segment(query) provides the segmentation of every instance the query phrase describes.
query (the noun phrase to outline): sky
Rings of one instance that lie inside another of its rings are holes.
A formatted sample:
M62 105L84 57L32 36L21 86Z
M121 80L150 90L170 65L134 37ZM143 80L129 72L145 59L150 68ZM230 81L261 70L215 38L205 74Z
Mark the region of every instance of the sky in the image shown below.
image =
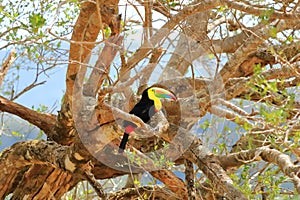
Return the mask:
M60 109L60 106L61 100L65 91L65 77L67 66L63 67L56 68L53 73L51 73L49 78L45 76L46 83L42 85L40 85L32 89L28 92L21 96L15 101L21 104L31 108L33 106L35 107L33 108L38 108L41 104L45 105L51 110L49 111L54 110L56 111ZM33 78L29 75L25 75L26 79L28 76L28 80Z

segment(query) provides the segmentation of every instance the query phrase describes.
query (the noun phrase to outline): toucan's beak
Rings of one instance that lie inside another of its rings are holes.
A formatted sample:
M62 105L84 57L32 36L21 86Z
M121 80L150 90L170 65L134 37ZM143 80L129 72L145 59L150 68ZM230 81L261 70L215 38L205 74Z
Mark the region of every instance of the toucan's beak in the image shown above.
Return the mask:
M157 98L164 98L171 99L176 101L177 99L175 95L171 92L165 89L156 87L151 88L153 89L154 93Z

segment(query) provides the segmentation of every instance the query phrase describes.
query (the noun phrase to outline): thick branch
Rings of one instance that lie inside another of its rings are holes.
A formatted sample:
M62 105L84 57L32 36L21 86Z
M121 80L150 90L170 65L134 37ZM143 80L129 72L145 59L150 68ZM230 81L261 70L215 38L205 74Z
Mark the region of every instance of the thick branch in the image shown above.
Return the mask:
M14 190L12 195L11 200L18 200L23 198L32 199L60 199L62 196L64 194L73 188L81 179L77 177L58 168L54 168L50 166L44 165L39 165L35 164L30 166L28 171L26 166L20 171L19 171L17 176L14 180ZM14 170L12 166L9 170L11 176ZM24 177L18 177L19 175ZM8 168L4 169L7 170Z
M27 166L35 164L40 165L44 165L45 167L56 168L71 171L69 172L74 172L77 166L70 161L72 151L70 147L61 146L53 142L40 141L32 140L34 141L19 142L14 145L8 149L1 153L0 162L0 168L3 169L0 175L0 198L2 198L12 189L17 173ZM32 171L33 174L37 173L37 171Z
M36 126L42 130L46 133L49 133L53 127L56 121L56 119L55 115L51 114L40 113L36 111L32 110L14 102L10 101L5 98L1 96L0 97L0 110L3 112L7 112L11 114L18 116L32 124Z
M295 77L299 77L300 70L300 66L297 62L291 65L284 65L280 68L275 68L263 71L260 75L263 79L267 80L278 79L286 79ZM243 77L239 78L233 78L229 79L225 86L226 88L226 99L229 100L239 95L247 89L247 84L251 81L253 77Z
M98 36L99 32L103 26L103 24L108 24L115 33L119 32L119 27L115 27L120 20L119 15L116 15L117 11L117 7L118 1L107 1L99 6L101 7L100 16L97 12L97 7L94 2L83 2L80 13L74 28L71 40L76 42L72 42L70 48L70 55L69 57L70 63L68 67L66 78L66 92L67 96L72 96L73 90L74 85L77 74L81 64L85 64L88 62L90 54L92 50L96 43L95 42ZM79 82L82 82L84 77L78 77L82 80ZM105 6L106 2L109 8ZM111 9L114 7L116 9Z
M185 159L184 163L185 167L185 179L187 187L188 192L189 200L196 200L197 198L196 194L195 181L195 175L193 163L186 159Z
M0 175L0 199L13 190L14 190L15 195L20 194L27 195L23 192L36 190L39 191L39 188L45 188L47 189L37 195L51 195L55 193L54 197L58 198L70 189L81 180L86 179L91 183L95 183L94 186L96 191L103 196L103 192L100 185L95 180L94 175L90 173L93 167L90 161L95 159L88 154L83 157L78 152L82 151L82 147L75 145L71 147L67 146L62 146L54 142L39 140L40 141L34 140L32 141L20 142L5 150L0 156L0 165L2 172ZM17 178L18 173L23 173L26 171L28 175L29 179L22 179L21 183ZM57 185L60 182L64 182L67 186L62 188L61 192L54 192L58 190ZM37 180L42 180L41 185L36 184L36 182L32 182L31 177L34 176L38 176ZM21 191L22 185L32 187L27 190ZM47 181L43 183L43 181L47 176ZM102 167L99 169L107 170ZM29 169L25 170L28 165ZM80 151L77 150L81 147ZM38 194L32 193L31 195ZM57 177L63 177L60 179Z
M115 35L107 40L103 49L100 55L99 56L97 61L88 79L88 80L84 86L83 92L86 96L90 96L95 97L97 92L102 84L105 75L108 75L111 63L115 57L116 54L120 48L123 38L122 36Z
M238 70L239 66L243 64L247 59L248 58L244 55L250 55L256 52L257 46L261 45L264 41L266 39L270 37L271 31L275 27L278 32L280 32L286 29L293 27L297 25L296 21L291 21L287 22L283 21L275 21L263 27L262 27L256 31L257 32L251 34L247 39L235 52L232 56L231 58L221 70L220 73L221 78L222 77L222 81L226 83L229 78L236 77L236 71Z
M169 189L177 195L177 197L183 200L187 200L188 199L188 195L185 183L172 172L168 170L160 170L158 171L152 171L151 174L153 177L157 178L165 184L168 189Z

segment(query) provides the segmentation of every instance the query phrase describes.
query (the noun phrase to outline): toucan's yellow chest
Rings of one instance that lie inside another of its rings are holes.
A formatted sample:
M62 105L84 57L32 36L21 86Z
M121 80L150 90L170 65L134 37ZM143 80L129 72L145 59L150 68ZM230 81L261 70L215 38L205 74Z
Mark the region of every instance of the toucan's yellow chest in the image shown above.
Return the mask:
M150 89L148 91L148 95L149 99L153 100L154 102L155 111L158 112L160 109L161 111L162 105L162 104L159 98L155 96L154 91Z

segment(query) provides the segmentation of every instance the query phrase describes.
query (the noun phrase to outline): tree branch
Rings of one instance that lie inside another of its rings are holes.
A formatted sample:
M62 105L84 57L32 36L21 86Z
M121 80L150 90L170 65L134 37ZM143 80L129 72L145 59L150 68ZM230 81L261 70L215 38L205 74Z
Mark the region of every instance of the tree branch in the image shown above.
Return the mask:
M99 56L97 61L85 85L84 86L83 91L84 95L89 96L95 97L97 92L99 89L104 79L104 75L107 75L109 72L110 66L116 54L120 48L120 46L123 40L122 36L115 35L115 36L109 38L105 43L105 45L100 55Z
M74 172L77 167L71 160L72 154L71 148L66 146L61 146L53 142L40 140L33 140L31 141L19 142L10 147L10 148L3 151L0 156L0 168L4 170L2 172L0 175L0 198L4 198L7 193L12 189L14 181L16 177L16 173L20 171L26 166L35 164L40 165L44 165L48 167L52 167L69 171L70 172ZM37 173L36 172L31 173Z
M45 132L46 134L50 132L54 126L56 122L56 116L52 114L39 113L39 112L32 110L21 105L8 100L0 95L0 109L2 112L6 112L18 116L32 124L36 126Z
M244 12L248 14L256 15L257 16L261 16L263 12L264 13L268 13L268 11L271 11L267 8L264 8L253 5L249 5L245 4L242 2L238 2L231 0L223 0L224 4L233 9L239 10ZM275 19L294 20L298 20L300 17L300 13L296 11L297 12L288 12L278 11L274 9L270 14L269 18L271 19Z
M220 71L219 75L222 77L222 81L226 83L229 78L236 77L236 72L240 65L244 62L245 62L247 57L244 55L249 55L255 53L257 48L257 46L261 45L264 41L266 39L270 37L271 31L275 26L278 33L279 32L280 32L291 27L296 28L293 26L298 26L299 24L295 21L288 21L290 22L276 20L266 25L257 30L255 33L251 33L251 37L250 35L246 40L234 53L231 57L231 58Z
M12 50L11 51L6 59L2 64L2 66L0 70L0 87L1 87L5 77L7 73L9 68L10 68L12 64L15 60L16 54L14 49ZM1 39L1 35L0 37Z
M157 171L154 171L150 172L152 176L158 179L164 183L166 187L176 194L179 199L187 200L188 199L188 195L186 187L186 184L171 171L167 170L161 170Z
M220 161L221 166L225 169L231 168L234 167L238 167L247 163L263 160L267 162L273 163L277 165L282 171L282 172L293 180L298 193L300 193L300 167L299 165L295 165L289 156L275 149L271 149L267 146L263 146L255 149L245 150L241 151L237 153L233 153L227 156L223 156L219 155L215 157Z
M169 32L183 20L187 17L193 14L207 10L208 10L217 6L221 3L220 2L211 0L207 1L202 1L196 4L187 6L185 7L179 12L171 17L169 21L162 26L151 38L149 42L145 42L135 53L133 56L128 59L127 65L125 68L121 69L120 73L121 77L134 67L138 63L143 59L144 59L151 49L157 45L160 41L167 36Z
M67 97L72 96L74 84L80 67L80 63L87 63L91 52L95 45L94 41L95 42L102 27L105 24L109 25L112 30L114 34L119 31L118 24L120 16L116 15L118 2L113 2L107 1L109 9L104 2L98 7L101 7L101 24L97 11L97 7L94 2L84 2L81 7L80 14L75 25L71 40L77 43L71 43L70 50L70 54L69 59L70 63L68 67L66 78L66 91ZM78 83L82 83L84 77L78 77L81 79ZM78 43L76 42L92 42L90 43Z
M215 160L212 153L206 148L202 144L198 139L194 138L194 136L190 134L188 130L182 128L175 125L170 125L169 129L165 133L161 134L161 137L168 142L172 142L174 146L168 150L171 152L176 150L174 149L183 151L188 143L192 141L192 144L188 145L190 147L184 152L182 152L185 158L196 164L201 171L212 181L213 185L221 194L230 199L246 199L245 195L240 191L233 186L233 182L227 174L219 164ZM165 154L169 156L168 152ZM176 139L174 140L175 135Z

